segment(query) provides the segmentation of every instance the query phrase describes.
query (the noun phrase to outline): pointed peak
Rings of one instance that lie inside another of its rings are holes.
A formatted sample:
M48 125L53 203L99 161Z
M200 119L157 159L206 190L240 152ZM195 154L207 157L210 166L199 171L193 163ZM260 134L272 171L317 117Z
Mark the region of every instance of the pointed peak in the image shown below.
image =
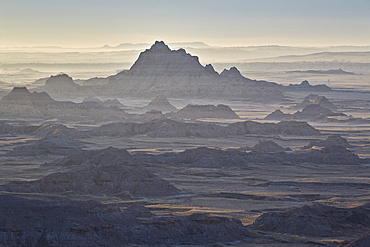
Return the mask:
M244 78L240 72L236 67L231 67L229 70L225 69L224 69L220 75L222 76L233 77L236 79L244 79Z
M301 82L301 86L310 86L309 82L306 80L305 80Z
M146 51L165 52L171 51L169 47L162 41L155 41L155 42L151 47L151 48Z
M213 66L211 65L213 64L208 64L203 68L206 68L204 69L212 75L218 75L220 74L216 71L215 70Z

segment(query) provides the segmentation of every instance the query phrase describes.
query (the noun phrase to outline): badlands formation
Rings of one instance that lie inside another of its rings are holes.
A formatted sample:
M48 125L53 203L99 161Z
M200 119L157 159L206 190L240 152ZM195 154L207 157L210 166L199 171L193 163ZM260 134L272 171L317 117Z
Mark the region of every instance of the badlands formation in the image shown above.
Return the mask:
M172 50L163 42L157 41L148 49L142 52L131 68L107 77L75 80L64 73L38 80L35 84L17 86L12 89L2 88L0 106L0 246L252 246L274 247L279 246L370 246L370 184L369 179L370 165L370 110L369 91L358 91L355 87L345 90L336 84L326 85L309 83L319 76L340 76L353 82L355 73L304 72L304 78L299 77L303 72L275 73L272 78L298 82L304 80L301 84L283 85L265 80L248 79L234 66L217 72L212 65L201 65L198 57L188 54L184 49Z

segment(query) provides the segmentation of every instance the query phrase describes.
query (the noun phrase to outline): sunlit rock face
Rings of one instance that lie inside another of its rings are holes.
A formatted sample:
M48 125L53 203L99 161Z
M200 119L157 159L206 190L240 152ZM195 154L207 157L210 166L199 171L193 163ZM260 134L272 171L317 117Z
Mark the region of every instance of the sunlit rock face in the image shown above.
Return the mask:
M188 54L184 49L172 50L162 41L158 41L150 48L141 53L138 59L134 64L129 71L122 72L109 78L108 89L124 95L139 96L144 97L162 95L169 97L200 97L213 98L218 97L231 98L237 98L260 101L276 101L280 100L284 97L276 84L263 81L256 81L245 78L240 73L235 67L225 71L220 75L213 69L212 65L201 66L198 57Z

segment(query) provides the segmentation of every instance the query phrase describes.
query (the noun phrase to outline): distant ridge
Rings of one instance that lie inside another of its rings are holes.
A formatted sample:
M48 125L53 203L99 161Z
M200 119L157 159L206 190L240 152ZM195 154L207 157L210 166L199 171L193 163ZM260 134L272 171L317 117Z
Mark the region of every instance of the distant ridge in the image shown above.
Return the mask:
M370 62L370 51L357 51L355 52L322 52L314 53L303 55L290 55L273 57L256 59L250 59L240 60L240 62L285 62L318 61L351 61L362 62L366 63Z

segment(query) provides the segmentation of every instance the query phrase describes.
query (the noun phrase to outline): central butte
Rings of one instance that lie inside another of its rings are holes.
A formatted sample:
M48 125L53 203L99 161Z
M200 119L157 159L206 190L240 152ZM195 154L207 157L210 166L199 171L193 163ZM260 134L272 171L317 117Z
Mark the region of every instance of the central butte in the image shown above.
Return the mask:
M159 95L163 95L167 97L192 98L228 98L258 101L280 101L284 96L276 83L253 80L243 77L237 68L233 67L228 70L225 69L221 74L215 71L212 65L201 66L197 56L193 56L187 53L184 49L172 50L162 41L156 41L154 45L140 54L137 60L130 69L109 77L100 79L105 85L95 86L94 91L112 96L123 95L138 97L155 97Z

